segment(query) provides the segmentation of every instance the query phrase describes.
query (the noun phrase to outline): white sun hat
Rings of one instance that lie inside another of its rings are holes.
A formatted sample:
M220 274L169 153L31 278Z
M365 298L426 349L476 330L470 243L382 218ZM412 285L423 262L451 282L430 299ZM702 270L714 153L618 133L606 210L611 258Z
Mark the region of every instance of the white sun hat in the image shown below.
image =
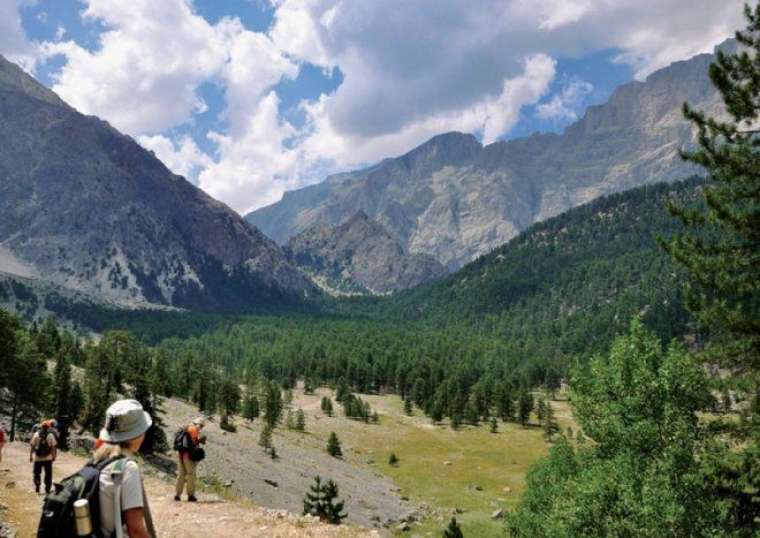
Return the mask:
M106 426L100 431L100 438L105 441L111 443L118 443L137 438L148 430L152 424L152 420L147 412L144 411L140 403L135 400L119 400L110 406L106 413Z

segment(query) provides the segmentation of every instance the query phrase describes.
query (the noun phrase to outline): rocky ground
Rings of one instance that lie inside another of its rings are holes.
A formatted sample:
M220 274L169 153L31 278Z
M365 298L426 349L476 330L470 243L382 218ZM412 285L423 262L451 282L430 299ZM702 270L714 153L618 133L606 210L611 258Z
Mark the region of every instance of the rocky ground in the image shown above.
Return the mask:
M320 427L319 433L309 432L309 424L327 420L337 421L347 421L342 417L325 418L319 409L319 395L301 397L295 404L303 407L307 417L307 433L288 432L283 425L274 432L273 441L278 456L275 461L257 444L262 424L260 419L251 424L239 418L235 420L238 427L236 434L224 432L214 418L208 421L205 431L208 439L206 447L207 458L199 465L199 477L209 484L248 498L259 505L300 513L304 495L315 476L332 479L337 483L348 514L348 521L367 527L381 528L395 526L405 520L412 518L419 508L402 499L398 489L391 479L361 465L347 454L346 459L335 459L325 452L326 441ZM176 400L165 400L164 406L167 436L171 439L179 425L189 423L197 414L196 408Z
M173 502L173 484L153 473L148 473L145 480L145 487L161 538L205 538L211 536L244 536L336 538L370 537L379 536L378 531L371 531L345 525L339 526L325 525L311 517L301 517L287 511L260 507L247 500L232 500L220 495L204 492L199 495L199 502L195 504ZM42 497L35 494L32 486L27 444L11 443L5 447L3 460L0 464L0 537L30 538L35 536L40 513ZM56 480L74 472L84 464L84 458L68 453L62 453L55 465Z

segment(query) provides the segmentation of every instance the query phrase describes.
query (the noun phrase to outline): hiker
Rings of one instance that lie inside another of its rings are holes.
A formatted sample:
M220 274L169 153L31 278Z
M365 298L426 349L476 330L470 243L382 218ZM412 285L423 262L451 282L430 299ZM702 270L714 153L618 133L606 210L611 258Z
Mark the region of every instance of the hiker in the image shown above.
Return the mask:
M102 536L115 536L119 538L123 535L132 538L156 538L157 534L154 528L139 466L134 458L145 438L145 434L152 424L149 414L144 411L140 403L134 400L119 400L110 406L106 413L106 425L101 431L99 437L105 442L94 453L93 462L97 464L113 458L116 460L104 466L99 477L99 516ZM121 532L116 530L117 526L121 526Z
M205 455L203 450L199 444L205 444L206 440L205 435L201 435L201 431L205 426L205 421L202 417L198 417L189 425L175 435L175 449L179 451L178 470L178 475L174 500L180 501L183 490L186 484L187 497L188 502L196 502L195 492L196 482L196 469L198 462L202 460Z
M2 462L3 450L5 443L5 426L2 424L0 424L0 462Z
M35 487L35 493L40 494L41 477L41 473L44 469L45 476L44 480L45 486L45 494L49 493L52 487L52 466L57 456L57 439L52 430L52 425L50 421L45 421L32 437L30 445L30 455L29 460L33 465L33 480Z

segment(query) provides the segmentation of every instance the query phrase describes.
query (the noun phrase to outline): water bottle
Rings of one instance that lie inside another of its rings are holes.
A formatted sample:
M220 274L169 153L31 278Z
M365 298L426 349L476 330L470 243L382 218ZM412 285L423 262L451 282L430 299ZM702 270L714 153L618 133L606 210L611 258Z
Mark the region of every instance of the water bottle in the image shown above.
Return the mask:
M76 527L76 533L78 537L91 538L95 536L92 529L92 522L89 503L86 499L81 499L76 501L73 503Z

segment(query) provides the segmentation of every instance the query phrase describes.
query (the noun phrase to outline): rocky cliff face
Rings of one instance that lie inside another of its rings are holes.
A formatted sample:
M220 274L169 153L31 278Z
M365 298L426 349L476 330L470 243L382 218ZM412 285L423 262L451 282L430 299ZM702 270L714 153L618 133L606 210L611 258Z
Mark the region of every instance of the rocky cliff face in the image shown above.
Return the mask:
M287 247L291 260L299 267L312 276L313 280L331 294L385 294L408 288L442 275L446 272L444 267L431 256L407 253L401 242L377 222L372 220L364 212L360 211L338 226L319 224L308 229L290 240Z
M277 241L285 243L289 237L318 223L336 225L360 209L398 236L408 252L431 255L452 270L502 244L534 222L540 221L600 196L650 183L680 179L696 172L680 160L677 149L693 142L694 133L680 112L684 101L713 113L719 112L719 99L706 74L714 56L707 54L674 64L651 75L645 82L631 82L617 89L605 105L590 107L584 117L560 134L543 134L482 146L473 135L449 133L434 138L399 158L388 159L369 169L328 177L323 183L285 194L280 202L247 215L247 219ZM730 42L723 47L736 46Z
M158 304L203 308L247 308L288 300L315 290L308 278L290 264L280 247L226 206L214 200L181 177L171 173L154 155L98 118L80 114L13 64L0 56L0 271L48 281L64 287L96 294L120 305Z

